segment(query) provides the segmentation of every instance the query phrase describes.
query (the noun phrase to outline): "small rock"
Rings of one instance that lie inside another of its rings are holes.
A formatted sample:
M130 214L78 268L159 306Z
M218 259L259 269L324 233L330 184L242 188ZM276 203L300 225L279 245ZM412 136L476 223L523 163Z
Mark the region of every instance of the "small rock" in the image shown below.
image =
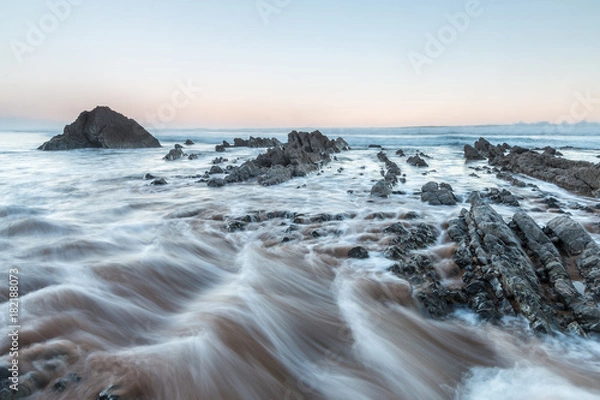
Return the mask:
M151 185L166 185L169 183L163 178L158 178L151 182Z
M190 146L195 144L192 140L188 139L187 139L184 144L187 146Z
M348 255L349 258L365 259L369 257L369 253L368 252L364 247L358 246L349 250Z

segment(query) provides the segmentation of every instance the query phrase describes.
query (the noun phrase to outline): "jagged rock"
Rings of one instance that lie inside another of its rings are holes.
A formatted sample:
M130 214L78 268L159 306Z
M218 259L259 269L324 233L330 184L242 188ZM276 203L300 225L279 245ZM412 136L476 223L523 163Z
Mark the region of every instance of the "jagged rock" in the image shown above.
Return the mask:
M348 257L351 258L364 259L369 257L369 253L368 252L364 247L359 246L351 248L348 253Z
M112 110L108 107L97 107L90 111L83 111L74 122L64 128L63 134L55 136L49 141L40 146L38 150L65 150L85 148L121 149L128 148L148 148L161 147L160 142L134 120Z
M223 174L225 171L220 167L216 165L213 165L210 169L208 173L209 175L216 174Z
M557 153L551 148L546 148L543 154L516 146L511 148L508 154L504 154L505 147L493 146L482 137L475 145L476 149L487 157L490 164L515 173L520 173L538 179L555 184L563 188L588 196L600 196L600 165L584 161L575 161L557 157Z
M234 147L241 147L260 148L264 148L279 147L283 144L276 138L263 138L259 137L257 138L250 136L249 139L245 139L237 138L234 139Z
M445 183L439 184L436 182L431 181L424 185L421 189L421 200L430 204L431 205L455 205L458 200L454 194L451 186Z
M215 151L218 152L225 152L225 150L226 146L225 146L221 144L222 145L216 145L215 147Z
M269 149L266 153L260 154L255 160L244 163L240 168L234 167L226 179L230 182L244 181L262 175L260 182L267 185L280 183L295 177L305 176L310 173L318 170L322 164L331 162L331 154L336 153L348 148L347 143L342 139L330 140L319 131L310 133L294 131L288 134L288 142L283 145Z
M485 312L496 318L500 308L510 305L517 314L521 314L529 320L534 330L547 333L554 331L558 326L552 307L544 301L542 287L538 278L532 261L523 250L520 240L493 208L483 202L479 195L475 192L471 197L471 211L464 210L461 215L467 228L466 238L462 242L467 243L473 255L473 264L470 268L471 271L462 276L467 286L467 295L471 291L469 303L477 313ZM455 228L452 234L460 236L465 228ZM502 302L509 302L505 306L501 307ZM476 303L472 296L478 297Z
M420 167L427 167L429 166L426 161L422 159L419 155L414 155L416 156L412 156L407 159L407 163L413 166Z
M169 161L173 161L182 158L186 155L180 146L179 148L176 147L170 150L168 154L163 157L163 159Z
M484 160L486 159L483 155L479 153L479 151L472 146L468 144L467 143L464 147L464 155L467 161Z
M375 183L371 189L371 193L370 191L371 196L380 197L384 197L382 198L389 197L392 193L392 189L389 183L385 180L380 180Z
M562 257L550 239L546 236L541 228L525 213L519 212L512 217L517 231L522 235L522 240L530 251L534 259L539 263L560 300L567 308L571 310L580 327L586 331L600 331L600 311L593 301L588 301L576 290L566 269L563 264ZM565 217L560 217L551 224L568 241L575 240L577 247L581 241L573 238L584 236L575 222ZM595 259L596 266L600 260Z
M481 196L489 200L493 203L498 204L503 204L515 207L519 207L520 205L518 201L514 195L509 191L505 189L500 190L496 188L490 188L489 192L481 194Z
M576 257L575 261L578 271L584 279L588 290L598 301L600 298L600 247L585 230L581 225L567 216L560 216L548 222L547 227L556 235L565 251L571 256Z
M190 146L195 144L192 140L188 139L187 139L184 144L187 146Z
M396 151L396 155L400 157L401 157L405 156L405 152L401 149L400 149Z

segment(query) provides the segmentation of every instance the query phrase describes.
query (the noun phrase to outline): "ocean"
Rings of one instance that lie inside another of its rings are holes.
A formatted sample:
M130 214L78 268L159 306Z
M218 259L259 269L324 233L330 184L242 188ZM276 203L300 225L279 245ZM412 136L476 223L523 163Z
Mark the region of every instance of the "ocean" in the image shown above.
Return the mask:
M394 262L384 257L383 229L415 212L417 220L437 227L442 232L467 204L469 193L494 188L511 190L528 214L541 226L557 215L539 207L543 198L551 196L600 243L600 216L584 209L597 207L600 200L573 194L546 182L519 176L529 186L515 187L480 168L487 162L464 163L463 146L484 137L494 144L506 143L530 148L557 147L566 158L600 162L600 130L596 124L583 124L571 129L547 125L518 124L514 126L322 129L329 138L342 137L353 147L316 173L267 188L250 181L213 189L198 181L218 156L229 159L221 165L239 165L265 150L239 147L217 154L215 145L235 137L276 137L285 142L289 129L218 130L195 129L154 131L163 149L39 151L35 148L60 131L0 131L0 278L0 295L4 311L0 313L2 365L11 365L12 329L18 329L18 377L23 393L32 386L30 399L96 399L103 390L120 394L120 399L493 399L600 399L600 336L535 335L522 317L505 318L499 326L485 323L469 310L456 310L450 318L435 321L407 305L412 294L410 284L387 271ZM407 176L389 199L370 196L372 184L381 178L382 163L376 158L380 149L368 145L379 145ZM457 206L431 206L420 201L420 187L430 181L450 183L460 200ZM454 246L445 234L424 251L442 270L448 263ZM166 162L162 158L175 143L196 142L184 150L199 157ZM408 156L419 151L428 155L426 168L413 167L394 153L402 148ZM351 259L342 255L358 244L370 251L368 259ZM18 282L18 313L10 311L11 274ZM303 216L334 215L342 218L323 218L299 225L285 215ZM228 221L246 217L251 221L244 230L228 230ZM504 205L493 206L507 221L517 209ZM148 173L165 179L169 184L156 187L143 177ZM270 219L251 218L264 213L278 213Z

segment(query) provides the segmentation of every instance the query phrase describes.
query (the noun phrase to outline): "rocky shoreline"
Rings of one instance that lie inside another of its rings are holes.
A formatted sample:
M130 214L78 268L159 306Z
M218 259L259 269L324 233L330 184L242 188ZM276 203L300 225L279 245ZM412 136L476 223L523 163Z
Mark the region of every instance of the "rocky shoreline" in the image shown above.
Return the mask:
M534 335L565 334L584 337L600 334L600 246L582 225L566 213L558 214L541 227L521 206L521 199L508 190L493 187L486 191L456 194L454 188L445 182L430 180L413 194L396 189L412 178L405 172L428 167L428 156L418 151L403 161L410 166L405 171L379 147L372 146L381 165L380 178L370 180L367 195L374 204L380 201L393 202L407 195L439 210L446 206L453 217L436 225L422 219L418 213L392 214L377 211L364 217L368 241L326 249L327 255L346 261L359 268L375 256L388 262L384 275L401 279L410 286L410 304L401 303L434 320L449 320L456 317L455 311L469 309L487 323L502 326L506 318L519 318L526 321ZM189 177L211 188L221 188L245 182L266 186L278 185L294 178L320 173L324 167L350 148L344 138L330 139L318 131L310 133L293 131L288 134L287 143L264 138L235 139L233 146L225 141L214 150L219 154L233 147L267 148L261 154L238 165L221 157L215 158L206 174ZM528 187L516 174L521 174L552 183L581 195L594 196L600 194L600 167L596 164L565 159L554 149L529 150L506 144L495 146L482 138L474 144L464 146L464 156L476 172L493 174L517 187ZM236 234L272 223L265 246L285 245L305 241L317 244L324 238L335 238L342 235L342 225L360 217L354 212L306 214L301 211L275 210L254 211L241 215L220 215L218 223L224 234ZM22 376L23 393L32 394L42 390L60 392L86 379L74 373L57 380L49 380L32 371ZM115 386L108 386L96 399L134 399ZM163 159L171 161L186 157L184 146L176 145ZM543 200L548 209L561 211L560 200L546 196ZM16 398L3 378L0 399ZM147 174L143 177L154 185L167 185L166 179ZM198 212L172 213L168 218L197 218ZM494 204L511 210L511 218L502 217ZM435 246L445 246L447 254L439 256ZM403 149L391 154L406 157ZM0 375L6 374L5 368L0 366ZM468 179L478 179L474 171ZM190 139L185 146L194 145Z

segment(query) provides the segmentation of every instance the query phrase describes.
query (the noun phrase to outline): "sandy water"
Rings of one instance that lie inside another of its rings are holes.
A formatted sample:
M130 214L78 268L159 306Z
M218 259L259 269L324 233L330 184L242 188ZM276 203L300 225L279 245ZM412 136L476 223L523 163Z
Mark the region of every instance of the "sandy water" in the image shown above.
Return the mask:
M450 183L464 201L471 191L494 187L511 189L527 212L539 206L540 196L551 194L599 240L600 217L575 208L575 203L594 207L598 201L573 195L548 184L523 177L540 188L516 188L481 170L478 178L467 176L484 163L464 164L460 144L430 145L425 140L409 147L405 138L383 133L367 137L351 132L347 138L354 150L342 154L320 173L265 189L252 182L212 189L196 181L219 155L239 164L263 150L242 148L215 154L216 135L188 148L200 159L165 162L160 159L184 132L160 138L164 149L128 150L82 150L54 153L34 151L48 134L0 134L0 268L0 294L7 309L8 269L19 270L19 360L22 376L34 371L47 389L34 399L94 399L104 388L117 384L120 394L146 399L600 399L600 340L563 337L540 338L532 335L522 319L507 319L502 328L483 324L465 309L443 322L424 318L412 302L410 284L385 271L393 262L382 257L388 237L382 229L397 221L431 223L443 231L446 223L469 204L435 208L422 203L416 191L430 180ZM404 193L376 200L368 194L374 180L381 179L377 150L365 148L369 142L382 143L407 176L407 183L395 188ZM438 269L451 283L452 271L448 266L452 247L442 233L437 244L424 251L433 258ZM411 154L418 149L431 156L429 168L415 169L393 154L398 147ZM298 224L284 214L267 220L266 213L285 211L307 219L323 213L341 217L329 221ZM590 147L564 150L565 157L594 161L600 152ZM227 221L250 214L260 216L243 231L228 232ZM344 256L348 249L359 244L370 250L370 259L355 261ZM63 391L52 390L57 380L74 373L81 377L80 382L69 382ZM153 186L142 177L146 172L167 179L169 186ZM542 225L557 214L531 211L530 215ZM507 219L517 210L506 206L493 206ZM6 361L10 342L4 334L0 344ZM6 311L2 313L1 327L11 325ZM410 212L417 213L417 220L405 220Z

